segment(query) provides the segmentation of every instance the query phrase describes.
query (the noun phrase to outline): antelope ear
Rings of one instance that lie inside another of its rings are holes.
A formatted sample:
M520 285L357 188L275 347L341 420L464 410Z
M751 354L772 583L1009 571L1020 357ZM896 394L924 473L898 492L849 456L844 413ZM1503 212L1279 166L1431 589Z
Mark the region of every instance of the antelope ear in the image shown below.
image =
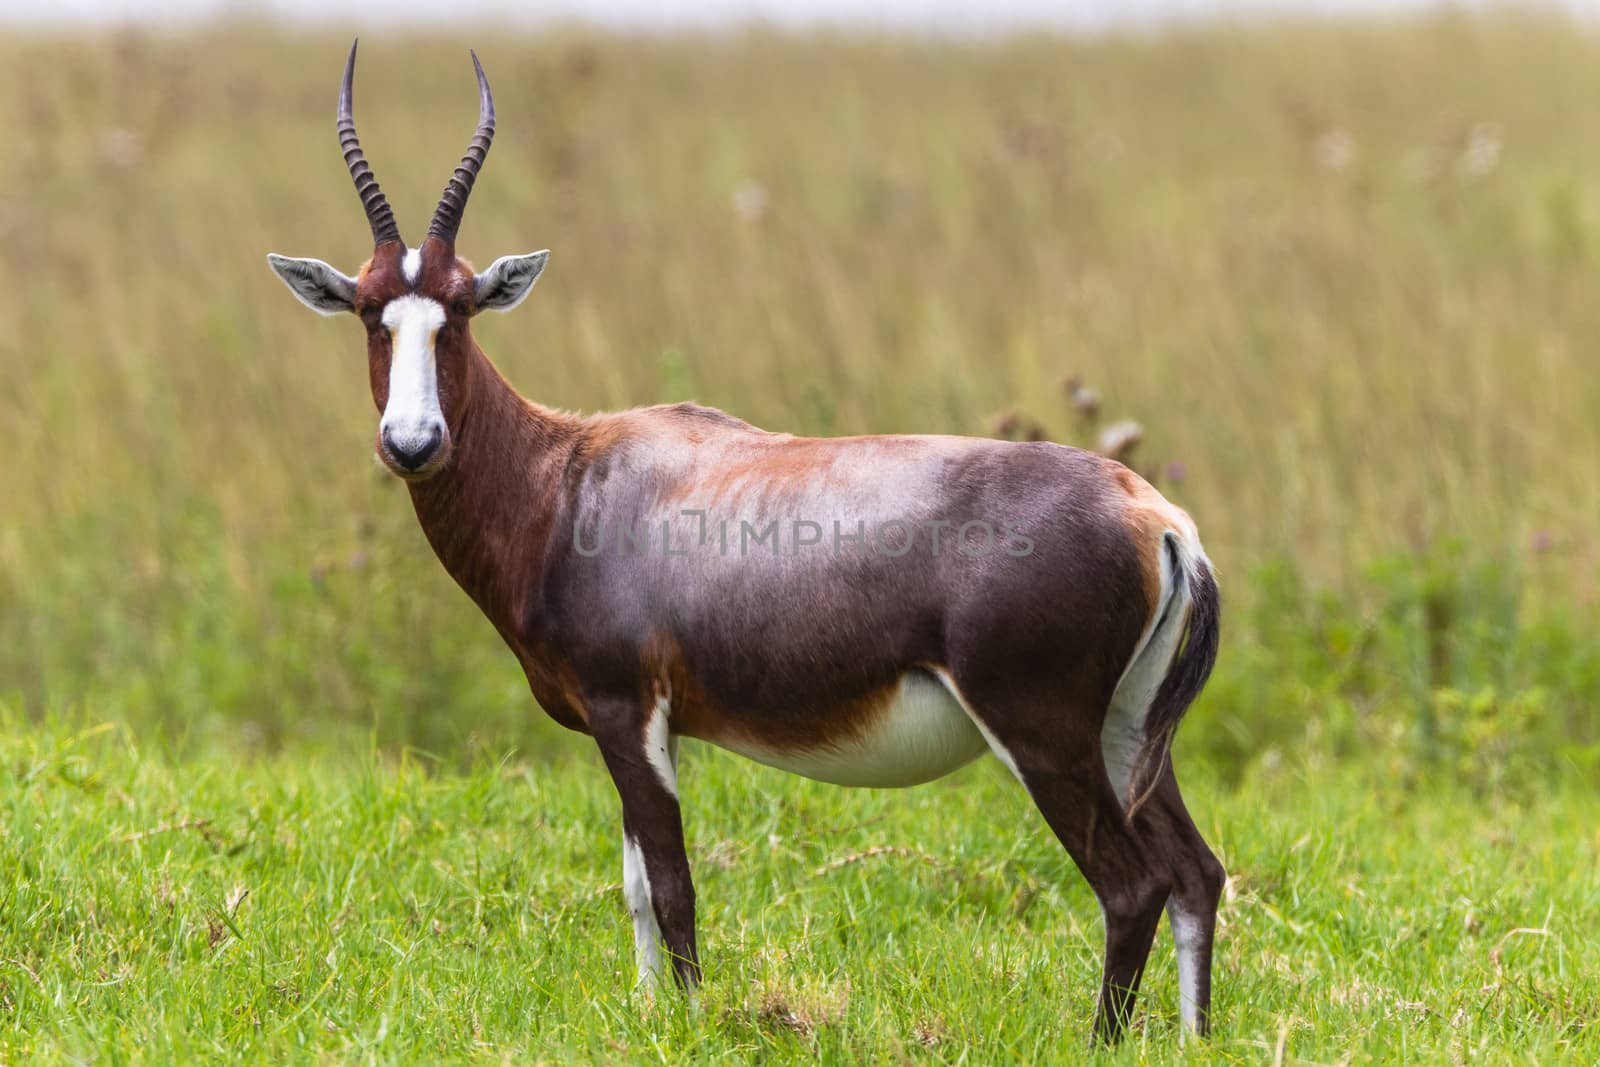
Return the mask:
M475 279L475 304L479 310L488 309L507 312L523 301L542 272L549 258L548 249L524 255L500 257Z
M302 259L269 254L267 258L270 267L300 301L321 314L328 315L353 311L357 282L323 261L308 258Z

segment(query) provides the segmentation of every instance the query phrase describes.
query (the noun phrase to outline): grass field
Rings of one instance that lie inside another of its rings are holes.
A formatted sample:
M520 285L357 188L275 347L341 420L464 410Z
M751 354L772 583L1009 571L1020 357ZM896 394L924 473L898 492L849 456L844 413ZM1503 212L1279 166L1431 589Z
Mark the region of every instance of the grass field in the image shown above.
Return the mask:
M907 792L846 791L771 772L690 743L682 779L709 979L697 1004L636 994L614 796L597 759L582 751L556 763L483 759L467 772L439 774L414 754L388 759L298 754L239 762L227 753L179 759L118 730L16 729L4 744L0 860L13 875L0 901L0 1061L22 1063L48 1056L105 1062L350 1060L543 1062L744 1059L760 1062L1080 1062L1086 1055L1101 932L1094 900L1011 778L989 758L936 785ZM1186 1063L1593 1062L1600 1053L1600 943L1591 935L1600 904L1600 797L1574 785L1494 800L1454 782L1407 783L1379 762L1367 771L1289 759L1226 791L1200 769L1188 792L1231 874L1218 965L1220 1029L1212 1044L1180 1053ZM1164 934L1149 974L1138 1028L1108 1062L1178 1060L1175 965Z
M461 234L473 260L550 246L552 265L526 306L474 329L517 386L545 403L585 410L692 398L794 433L1027 431L1085 445L1120 418L1144 426L1134 463L1194 514L1223 578L1226 632L1216 675L1180 734L1178 759L1196 810L1233 874L1218 970L1218 1034L1196 1062L1588 1062L1600 1057L1600 811L1600 382L1593 351L1600 333L1600 35L1553 18L1444 15L1407 21L1202 27L1147 37L952 42L751 35L656 40L560 33L364 38L356 107L364 144L407 233L417 235L472 127L471 43L494 78L501 128ZM265 269L268 250L357 266L370 244L332 133L333 98L347 38L239 23L194 33L0 37L0 441L0 871L0 1060L674 1060L680 1057L1077 1061L1089 1023L1100 933L1094 901L1016 787L989 761L911 793L847 792L791 779L691 746L683 786L711 980L697 1009L633 996L614 795L588 742L542 719L511 656L431 557L400 486L377 469L359 327L306 314ZM1177 1058L1173 961L1162 949L1126 1060ZM1074 376L1103 396L1098 421L1078 413L1062 385Z

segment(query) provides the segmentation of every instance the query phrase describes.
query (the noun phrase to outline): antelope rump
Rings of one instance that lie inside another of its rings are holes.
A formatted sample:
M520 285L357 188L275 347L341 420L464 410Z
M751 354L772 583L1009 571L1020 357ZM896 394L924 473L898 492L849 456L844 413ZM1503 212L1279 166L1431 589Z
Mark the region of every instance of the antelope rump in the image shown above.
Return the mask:
M520 304L544 269L548 252L499 258L480 274L454 252L462 214L495 132L494 100L476 55L481 120L419 246L408 246L364 157L352 119L353 44L338 101L338 137L375 239L373 254L353 278L318 260L268 256L271 267L303 303L324 314L352 312L365 324L379 459L407 484L421 527L444 567L487 615L523 666L534 698L559 724L594 737L621 798L625 888L642 982L670 973L686 988L700 980L694 896L677 799L678 739L690 736L815 779L856 786L905 786L935 779L991 750L1019 780L1099 898L1107 939L1095 1032L1110 1041L1125 1027L1163 908L1169 916L1178 952L1181 1015L1188 1031L1206 1032L1215 916L1225 874L1185 808L1169 758L1173 730L1206 681L1218 649L1218 592L1192 520L1121 463L1068 447L936 435L810 439L760 430L719 411L685 403L582 417L525 401L497 371L471 337L471 316Z

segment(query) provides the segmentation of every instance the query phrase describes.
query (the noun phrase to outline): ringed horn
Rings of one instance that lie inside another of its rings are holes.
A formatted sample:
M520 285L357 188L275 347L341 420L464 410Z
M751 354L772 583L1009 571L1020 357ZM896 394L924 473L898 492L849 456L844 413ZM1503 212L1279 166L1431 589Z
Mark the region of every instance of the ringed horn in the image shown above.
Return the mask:
M342 152L370 225L376 247L391 241L400 241L401 237L392 211L364 155L356 131L352 113L352 87L358 41L353 41L347 61L339 97L337 127Z
M453 246L463 212L475 181L488 153L495 131L495 110L493 98L484 70L474 51L470 52L476 73L480 95L480 115L477 129L470 142L467 150L444 190L429 227L429 235Z

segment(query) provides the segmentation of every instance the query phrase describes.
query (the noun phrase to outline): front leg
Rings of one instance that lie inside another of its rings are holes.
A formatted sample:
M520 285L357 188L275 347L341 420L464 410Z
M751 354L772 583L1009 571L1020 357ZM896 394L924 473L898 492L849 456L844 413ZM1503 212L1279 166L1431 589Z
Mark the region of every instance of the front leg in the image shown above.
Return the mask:
M640 983L658 982L664 973L663 944L679 985L691 989L701 980L695 933L695 901L676 793L677 739L670 736L664 701L641 709L637 704L591 702L590 726L621 798L623 813L624 889L632 919Z

